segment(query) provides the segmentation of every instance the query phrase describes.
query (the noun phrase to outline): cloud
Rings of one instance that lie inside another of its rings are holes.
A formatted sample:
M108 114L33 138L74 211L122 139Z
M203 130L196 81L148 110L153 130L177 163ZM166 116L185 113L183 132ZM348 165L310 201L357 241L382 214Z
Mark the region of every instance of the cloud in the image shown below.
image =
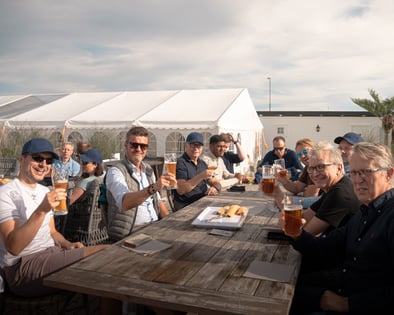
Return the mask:
M394 44L389 38L394 25L390 14L394 8L390 1L378 0L363 1L349 0L311 1L211 0L189 1L178 0L110 1L63 1L35 0L24 2L5 0L0 4L0 69L0 94L8 94L89 91L148 90L240 87L248 88L257 109L268 109L268 76L271 77L272 110L361 110L349 100L353 97L368 97L368 89L373 88L383 97L391 97L393 78L392 52Z

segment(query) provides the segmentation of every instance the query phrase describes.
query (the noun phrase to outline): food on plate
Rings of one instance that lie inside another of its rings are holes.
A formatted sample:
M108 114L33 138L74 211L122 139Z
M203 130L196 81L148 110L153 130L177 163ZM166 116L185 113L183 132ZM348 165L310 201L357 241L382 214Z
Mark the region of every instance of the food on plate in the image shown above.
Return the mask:
M230 208L230 206L225 206L223 207L217 211L217 215L225 215L225 214Z
M238 215L242 216L246 216L248 212L248 208L246 207L239 207L236 212L235 214Z
M227 217L232 217L235 215L246 216L248 211L248 208L246 207L242 207L239 205L231 205L229 206L225 206L219 209L216 213L218 215L224 216Z

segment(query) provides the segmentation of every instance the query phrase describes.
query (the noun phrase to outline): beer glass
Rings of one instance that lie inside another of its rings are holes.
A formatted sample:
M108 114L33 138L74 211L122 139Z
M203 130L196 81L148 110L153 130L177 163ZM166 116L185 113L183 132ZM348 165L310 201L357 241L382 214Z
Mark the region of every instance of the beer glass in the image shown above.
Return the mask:
M58 188L62 188L66 190L67 192L68 180L68 170L64 168L57 167L53 167L51 175L52 179L52 184L54 189ZM55 215L66 215L68 212L66 199L64 199L59 201L59 205L57 206L53 209Z
M285 161L282 157L281 159L278 159L274 160L274 165L278 165L279 168L279 165L281 169L286 169L285 165Z
M172 174L172 175L176 176L176 162L177 158L176 153L165 153L164 156L164 164L167 171L167 173ZM176 183L175 181L171 180L169 185L168 188L169 189L175 189L177 188Z
M286 195L283 202L284 210L285 221L284 225L285 233L290 236L295 237L299 236L301 232L302 222L302 210L303 212L302 201L299 197L293 198L293 196Z
M264 193L270 194L274 192L275 178L274 169L272 165L263 165L262 168L262 177L263 183L262 188Z
M208 169L211 170L216 170L218 167L218 161L216 160L212 160L208 166ZM218 174L217 173L216 171L214 175L212 175L212 177L216 177L214 176Z
M273 163L274 170L275 177L280 176L286 177L287 173L285 166L285 161L282 157L281 159L278 159L274 160L274 165Z

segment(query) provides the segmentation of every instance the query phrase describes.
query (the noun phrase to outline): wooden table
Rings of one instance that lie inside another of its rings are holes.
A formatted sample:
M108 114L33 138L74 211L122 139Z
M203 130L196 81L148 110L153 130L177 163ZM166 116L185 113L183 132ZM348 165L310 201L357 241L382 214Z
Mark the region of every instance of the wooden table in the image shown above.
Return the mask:
M300 255L285 242L266 240L267 228L276 227L279 215L264 208L269 199L255 189L244 193L223 193L216 197L205 197L164 219L148 226L137 232L151 235L158 239L172 244L171 248L149 256L138 254L121 247L119 242L100 252L47 277L44 282L46 285L77 292L147 305L202 314L288 314L300 265ZM250 212L242 228L229 237L217 236L208 234L210 229L196 228L190 225L194 218L204 209L209 206L221 206L235 203L250 207ZM255 259L264 261L295 265L290 283L286 283L242 277L250 263Z

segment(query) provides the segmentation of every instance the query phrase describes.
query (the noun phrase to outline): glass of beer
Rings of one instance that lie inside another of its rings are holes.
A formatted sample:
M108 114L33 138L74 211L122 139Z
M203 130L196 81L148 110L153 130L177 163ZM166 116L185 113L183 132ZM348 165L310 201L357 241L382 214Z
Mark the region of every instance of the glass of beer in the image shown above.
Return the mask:
M218 162L216 161L210 161L212 162L208 165L208 169L211 170L215 171L218 167ZM215 174L211 176L214 178L215 176Z
M275 178L274 169L272 165L263 165L262 168L262 177L263 183L262 188L264 193L270 194L273 193L275 184Z
M177 158L176 153L165 153L164 156L164 163L167 173L171 174L175 176L176 176L176 164ZM168 188L169 189L175 189L177 188L176 183L175 181L171 180L169 185Z
M286 195L283 202L285 220L284 225L285 233L290 236L295 237L299 236L301 232L302 222L302 210L303 212L302 202L299 197L293 199L293 196Z
M51 175L52 179L52 184L54 189L58 188L62 188L66 190L67 192L68 180L68 173L67 169L58 167L54 167L53 166ZM59 205L54 208L54 214L57 215L66 215L68 212L66 199L62 199L64 200L59 200Z

